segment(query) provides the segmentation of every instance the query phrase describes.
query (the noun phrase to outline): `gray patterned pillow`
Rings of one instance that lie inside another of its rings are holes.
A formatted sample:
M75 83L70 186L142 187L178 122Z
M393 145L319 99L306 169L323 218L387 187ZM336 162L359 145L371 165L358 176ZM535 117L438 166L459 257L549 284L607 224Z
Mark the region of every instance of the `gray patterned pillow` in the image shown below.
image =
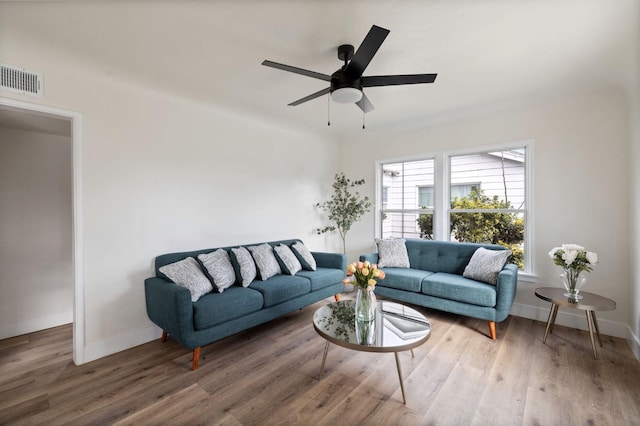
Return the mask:
M512 252L509 250L490 250L480 247L475 251L463 273L463 277L496 285L499 272L502 270Z
M303 269L315 271L317 267L316 262L312 254L304 244L300 242L295 242L291 247L294 252L297 256L301 264Z
M278 274L282 274L282 271L274 254L273 249L269 244L265 243L258 246L252 246L247 248L251 253L255 261L257 267L260 273L261 280L264 281Z
M284 272L290 275L294 275L302 269L301 264L295 255L289 247L285 245L281 244L273 248L276 254L282 262L286 270Z
M160 267L159 271L165 275L176 284L186 288L190 291L192 302L196 302L203 295L210 292L213 288L209 279L205 276L196 260L192 257L188 257L180 261Z
M241 282L242 287L248 287L253 281L256 277L257 273L255 264L253 259L251 255L247 249L243 247L236 248L231 249L236 258L238 264L240 268Z
M198 260L200 260L212 279L219 292L221 293L227 288L231 287L235 282L236 278L234 269L232 265L227 251L223 249L219 249L210 253L198 255Z
M410 268L410 264L406 247L406 240L402 238L395 239L389 239L385 240L375 239L378 247L378 267L387 267Z

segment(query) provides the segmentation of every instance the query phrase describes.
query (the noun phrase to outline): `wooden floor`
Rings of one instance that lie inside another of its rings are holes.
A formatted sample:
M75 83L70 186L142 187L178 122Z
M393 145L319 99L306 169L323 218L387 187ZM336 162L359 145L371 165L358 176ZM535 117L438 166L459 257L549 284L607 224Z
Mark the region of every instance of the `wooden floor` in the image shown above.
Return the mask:
M203 348L199 370L190 371L191 353L170 339L166 344L156 341L77 367L71 361L72 341L71 325L0 341L0 424L92 425L96 424L141 425L167 424L264 425L354 425L358 424L395 425L640 425L640 365L623 339L604 337L599 360L593 360L588 333L559 326L543 345L544 323L513 317L497 325L498 341L489 340L486 322L419 308L433 322L432 338L415 351L415 359L407 352L400 355L407 394L407 406L403 405L393 354L360 353L334 346L330 348L325 372L317 379L325 341L312 328L311 317L322 302L264 325Z

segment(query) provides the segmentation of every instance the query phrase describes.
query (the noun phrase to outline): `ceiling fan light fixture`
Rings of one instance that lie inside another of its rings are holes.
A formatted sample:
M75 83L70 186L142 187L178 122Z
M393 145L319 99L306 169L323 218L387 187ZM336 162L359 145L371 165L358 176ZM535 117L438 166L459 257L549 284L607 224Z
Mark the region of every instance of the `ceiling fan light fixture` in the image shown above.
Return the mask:
M363 95L362 91L356 88L350 87L344 87L336 89L331 92L331 96L332 100L338 103L355 103L361 100Z

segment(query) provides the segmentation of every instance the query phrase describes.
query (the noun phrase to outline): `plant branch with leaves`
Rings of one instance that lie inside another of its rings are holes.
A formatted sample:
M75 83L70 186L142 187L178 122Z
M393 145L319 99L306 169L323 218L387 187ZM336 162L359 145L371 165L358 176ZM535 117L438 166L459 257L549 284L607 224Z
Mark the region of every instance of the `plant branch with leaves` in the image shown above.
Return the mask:
M367 196L362 197L356 189L365 183L364 179L355 180L353 181L345 177L344 173L335 174L335 179L332 185L333 190L333 194L329 200L321 203L317 203L316 206L328 214L328 218L333 224L317 229L317 234L322 234L328 232L332 232L337 230L341 238L343 246L343 251L346 255L346 236L352 225L359 220L365 214L370 211L372 204Z

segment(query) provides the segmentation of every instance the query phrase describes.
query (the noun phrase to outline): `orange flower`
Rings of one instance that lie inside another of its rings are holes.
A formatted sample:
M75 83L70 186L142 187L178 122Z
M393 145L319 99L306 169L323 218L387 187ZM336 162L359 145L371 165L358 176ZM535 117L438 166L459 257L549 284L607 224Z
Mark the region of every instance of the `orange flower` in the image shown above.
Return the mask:
M379 273L378 278L380 279L384 279L385 277L385 272L383 270L379 270Z

